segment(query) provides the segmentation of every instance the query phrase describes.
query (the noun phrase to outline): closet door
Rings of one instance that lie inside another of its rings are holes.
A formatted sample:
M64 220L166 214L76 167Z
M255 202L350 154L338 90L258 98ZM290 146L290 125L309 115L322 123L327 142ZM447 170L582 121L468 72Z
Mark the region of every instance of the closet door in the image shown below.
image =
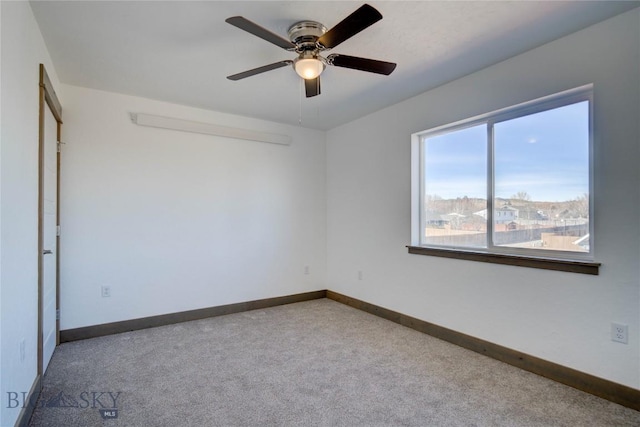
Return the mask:
M58 202L59 196L59 182L60 152L61 108L43 65L40 65L40 112L39 135L39 265L38 292L39 319L38 336L38 372L41 376L46 370L59 340L59 210Z

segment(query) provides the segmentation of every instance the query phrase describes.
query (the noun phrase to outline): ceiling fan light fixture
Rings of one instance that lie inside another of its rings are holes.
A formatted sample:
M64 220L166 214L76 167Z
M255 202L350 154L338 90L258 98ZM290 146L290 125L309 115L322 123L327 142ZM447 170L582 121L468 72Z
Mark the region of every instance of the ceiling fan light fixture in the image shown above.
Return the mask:
M380 74L389 75L395 68L397 64L377 60L346 55L332 54L328 56L320 56L327 50L332 49L383 18L375 8L365 3L329 30L322 24L316 21L300 21L293 24L288 31L288 40L241 16L235 16L225 19L227 23L288 51L297 53L297 58L290 60L284 60L228 76L228 80L239 80L286 66L291 64L296 72L304 81L305 94L307 98L315 97L320 94L320 76L327 65Z
M306 80L314 79L318 77L323 71L325 67L322 61L315 57L299 57L294 62L294 68L297 74L302 78Z

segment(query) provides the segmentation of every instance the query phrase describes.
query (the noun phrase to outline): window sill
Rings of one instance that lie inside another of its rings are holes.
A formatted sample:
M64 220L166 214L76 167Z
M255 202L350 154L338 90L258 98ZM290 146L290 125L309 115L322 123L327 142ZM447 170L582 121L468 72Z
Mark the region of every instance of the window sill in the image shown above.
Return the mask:
M415 254L450 258L499 264L543 269L585 274L598 275L599 271L600 263L584 261L555 259L514 255L497 254L478 251L474 251L451 249L432 248L407 245L409 254Z

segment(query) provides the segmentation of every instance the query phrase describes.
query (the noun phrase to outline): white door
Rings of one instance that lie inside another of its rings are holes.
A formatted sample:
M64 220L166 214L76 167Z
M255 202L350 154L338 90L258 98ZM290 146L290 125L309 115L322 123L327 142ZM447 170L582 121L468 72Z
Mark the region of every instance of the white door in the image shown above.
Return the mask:
M49 108L45 105L44 132L44 179L43 196L44 200L43 209L43 235L42 306L42 337L43 361L42 372L45 372L54 351L57 339L57 324L56 320L57 300L57 196L57 175L58 171L57 160L57 133L57 121Z

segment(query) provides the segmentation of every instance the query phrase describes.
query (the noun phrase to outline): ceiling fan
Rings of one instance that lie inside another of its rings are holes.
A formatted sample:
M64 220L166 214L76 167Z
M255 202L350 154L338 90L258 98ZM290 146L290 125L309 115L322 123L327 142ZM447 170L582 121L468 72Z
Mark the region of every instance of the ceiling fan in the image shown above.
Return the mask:
M386 75L392 74L397 64L377 60L337 54L331 54L325 57L321 56L322 52L333 48L380 20L383 16L369 4L365 4L355 11L329 30L323 24L313 21L301 21L294 24L288 29L288 40L256 24L241 16L229 17L226 22L265 40L282 48L296 53L298 57L293 60L284 60L229 76L227 78L234 81L286 66L291 64L298 75L304 79L306 97L312 97L320 94L320 76L327 64L329 65Z

